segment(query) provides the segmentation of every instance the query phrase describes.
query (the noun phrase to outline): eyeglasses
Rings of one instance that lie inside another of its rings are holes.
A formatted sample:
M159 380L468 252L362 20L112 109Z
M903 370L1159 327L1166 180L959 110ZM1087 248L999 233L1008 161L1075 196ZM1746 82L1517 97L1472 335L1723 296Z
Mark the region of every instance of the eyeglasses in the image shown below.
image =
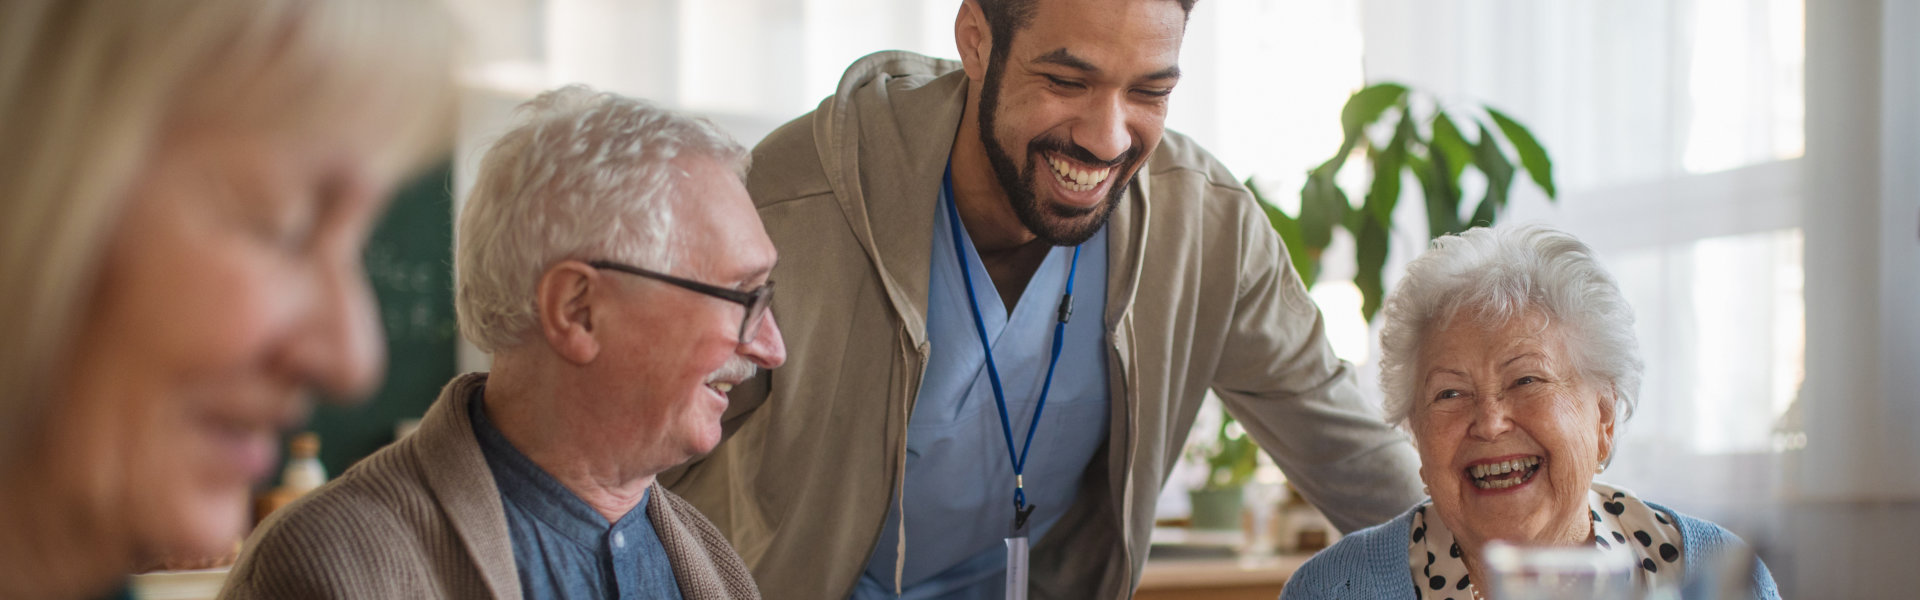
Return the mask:
M773 291L773 282L769 281L758 288L746 292L723 288L629 265L605 260L594 260L586 263L593 268L611 270L657 280L699 293L742 305L746 309L738 332L738 342L743 345L749 343L756 337L758 329L768 311Z

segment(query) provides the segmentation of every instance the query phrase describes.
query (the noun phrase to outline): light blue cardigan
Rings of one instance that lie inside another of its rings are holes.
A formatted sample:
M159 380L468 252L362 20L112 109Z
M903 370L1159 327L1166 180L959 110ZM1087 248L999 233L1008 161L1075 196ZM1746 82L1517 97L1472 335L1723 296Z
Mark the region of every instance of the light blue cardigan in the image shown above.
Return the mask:
M1284 584L1282 600L1356 599L1417 599L1409 564L1408 547L1414 510L1410 509L1392 521L1357 531L1310 559ZM1681 514L1658 504L1647 502L1649 506L1670 516L1682 535L1685 557L1689 565L1704 565L1717 552L1740 542L1737 536L1713 523ZM1756 558L1753 587L1757 600L1779 600L1777 587L1765 565Z

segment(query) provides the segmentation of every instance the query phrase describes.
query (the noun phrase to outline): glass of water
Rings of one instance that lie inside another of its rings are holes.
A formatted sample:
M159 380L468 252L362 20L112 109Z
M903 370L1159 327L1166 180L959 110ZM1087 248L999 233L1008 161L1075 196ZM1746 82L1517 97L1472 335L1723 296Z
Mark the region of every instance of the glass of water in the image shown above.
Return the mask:
M1488 597L1500 600L1592 599L1597 600L1642 600L1649 597L1633 582L1633 569L1638 568L1629 552L1610 552L1591 546L1521 546L1494 541L1484 549L1483 561L1492 580L1488 582Z

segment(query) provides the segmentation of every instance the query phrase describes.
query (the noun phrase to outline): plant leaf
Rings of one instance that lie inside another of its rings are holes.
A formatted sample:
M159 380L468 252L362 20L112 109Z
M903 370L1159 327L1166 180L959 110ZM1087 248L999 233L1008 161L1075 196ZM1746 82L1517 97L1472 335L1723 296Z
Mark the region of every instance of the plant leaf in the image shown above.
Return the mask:
M1349 151L1358 145L1353 141L1364 126L1377 120L1386 109L1397 104L1405 97L1407 90L1404 86L1392 83L1378 83L1366 87L1354 93L1342 108L1341 119L1346 141L1343 145Z
M1467 142L1447 113L1443 111L1436 111L1432 125L1433 137L1429 147L1444 155L1448 168L1448 182L1457 189L1460 176L1464 169L1472 160L1472 145Z
M1344 192L1335 184L1331 172L1323 169L1317 169L1309 173L1308 182L1303 186L1300 221L1302 240L1309 249L1325 249L1331 242L1332 228L1342 221L1350 206Z
M1236 419L1231 412L1222 408L1222 420L1214 441L1215 446L1206 457L1209 468L1207 487L1215 489L1240 487L1249 482L1258 465L1258 456L1260 449L1250 436L1243 432L1236 435L1232 433Z
M1356 236L1356 251L1357 269L1354 281L1363 296L1362 315L1370 324L1381 307L1384 295L1383 272L1389 250L1387 230L1383 224L1369 216Z
M1349 208L1349 210L1343 212L1340 225L1349 232L1349 234L1357 236L1362 226L1362 221L1367 218L1370 213L1364 210L1356 210Z
M1407 147L1416 134L1411 115L1403 114L1389 143L1375 154L1373 180L1367 195L1364 209L1375 219L1383 223L1392 223L1392 213L1400 196L1402 172L1406 165Z
M1430 239L1461 231L1459 216L1459 193L1448 176L1449 170L1444 153L1431 153L1431 160L1420 160L1416 157L1408 157L1419 177L1425 196Z
M1385 111L1401 101L1407 93L1405 86L1389 83L1379 83L1364 88L1352 94L1342 110L1343 141L1338 152L1320 167L1331 176L1341 169L1347 159L1364 137L1364 128L1379 119Z
M1490 107L1484 107L1506 138L1514 147L1520 159L1520 164L1528 173L1534 182L1551 198L1557 198L1557 193L1552 173L1552 162L1548 154L1526 127L1503 113Z
M1495 202L1490 190L1488 197L1482 200L1477 207L1470 221L1465 224L1465 227L1470 228L1476 226L1484 226L1491 227L1494 221L1497 216L1495 206Z
M1468 225L1491 225L1496 212L1505 206L1512 183L1514 172L1513 166L1500 148L1497 141L1484 124L1478 124L1479 143L1473 147L1475 164L1487 179L1487 188L1485 198L1476 212L1474 219Z
M1281 239L1285 250L1297 274L1306 288L1311 288L1317 276L1318 268L1318 252L1310 252L1303 243L1299 221L1285 214L1283 210L1267 200L1250 177L1244 184L1252 194L1269 220L1271 226Z

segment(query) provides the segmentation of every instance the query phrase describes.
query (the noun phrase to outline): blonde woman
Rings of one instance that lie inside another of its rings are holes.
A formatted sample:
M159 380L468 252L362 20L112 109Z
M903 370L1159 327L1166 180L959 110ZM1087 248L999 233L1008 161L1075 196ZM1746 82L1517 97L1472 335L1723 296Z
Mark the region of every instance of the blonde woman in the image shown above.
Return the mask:
M359 253L393 186L443 144L449 119L451 25L434 0L0 0L0 216L0 420L0 598L83 597L112 592L130 569L161 557L223 555L244 532L250 488L274 466L277 434L305 417L310 397L360 398L379 380L383 348Z

